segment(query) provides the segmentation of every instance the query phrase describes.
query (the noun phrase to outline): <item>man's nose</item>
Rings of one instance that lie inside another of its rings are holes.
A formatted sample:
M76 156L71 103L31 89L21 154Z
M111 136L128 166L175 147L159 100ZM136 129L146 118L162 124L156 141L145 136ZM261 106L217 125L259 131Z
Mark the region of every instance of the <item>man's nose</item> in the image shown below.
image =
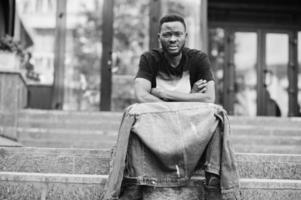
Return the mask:
M177 37L173 34L172 34L169 40L170 41L172 42L177 40Z

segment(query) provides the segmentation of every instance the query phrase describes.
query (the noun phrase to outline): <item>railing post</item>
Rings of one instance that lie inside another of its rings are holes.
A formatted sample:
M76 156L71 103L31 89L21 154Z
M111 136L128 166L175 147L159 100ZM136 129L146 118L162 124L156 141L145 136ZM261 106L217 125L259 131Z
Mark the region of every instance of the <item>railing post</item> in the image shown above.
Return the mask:
M157 35L159 31L159 22L161 15L161 0L150 0L149 19L149 39L150 37L149 44L149 50L160 47L159 46L158 39Z
M65 59L66 27L66 8L67 0L57 0L56 21L56 28L54 50L54 56L55 54L54 63L54 82L53 87L52 104L52 108L55 109L61 109L63 108L64 96L64 81L65 67L64 63Z
M101 61L101 75L100 96L100 110L104 111L108 111L111 110L111 105L112 83L112 55L113 33L113 25L114 19L113 21L114 15L113 9L114 5L114 0L104 0L103 3L103 12L102 14L103 18L103 22L102 43L103 47Z

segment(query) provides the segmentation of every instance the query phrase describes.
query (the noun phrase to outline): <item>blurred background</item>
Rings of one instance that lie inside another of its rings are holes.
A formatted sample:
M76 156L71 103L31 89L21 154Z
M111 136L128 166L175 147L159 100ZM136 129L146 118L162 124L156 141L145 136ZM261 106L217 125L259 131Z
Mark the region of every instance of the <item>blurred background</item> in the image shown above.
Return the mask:
M13 40L23 54L17 69L22 71L25 78L28 91L27 107L41 109L58 109L74 111L92 111L105 110L120 111L134 102L133 80L138 68L139 59L141 54L149 49L158 47L157 37L158 23L160 17L168 13L175 13L183 16L187 24L188 40L187 47L200 49L209 55L216 80L217 96L217 103L223 105L231 115L248 116L266 115L283 117L300 115L301 90L301 9L299 0L273 0L232 0L228 1L216 0L74 0L2 0L0 4L0 34L2 41ZM0 68L10 68L5 66L15 66L15 64L0 63ZM0 45L0 56L7 56L2 44L2 51Z

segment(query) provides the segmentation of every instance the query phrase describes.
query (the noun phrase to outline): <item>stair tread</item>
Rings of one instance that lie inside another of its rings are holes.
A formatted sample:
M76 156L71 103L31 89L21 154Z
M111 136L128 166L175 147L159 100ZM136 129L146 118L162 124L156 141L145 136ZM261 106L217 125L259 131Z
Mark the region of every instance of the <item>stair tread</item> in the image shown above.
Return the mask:
M57 117L64 116L70 116L79 117L83 116L100 117L108 117L117 119L121 119L122 115L122 112L102 111L80 111L50 110L28 109L24 109L19 111L19 115L23 118L29 117L31 116L35 116L41 119L41 116L45 116L49 118L53 116ZM265 116L258 116L254 117L244 116L229 116L230 122L234 122L233 123L242 125L243 124L249 125L253 123L257 124L261 124L263 125L267 123L265 122L275 122L286 123L295 124L299 126L297 127L301 127L301 119L297 117L288 117L284 118ZM275 123L275 125L279 124L280 123Z
M105 149L86 149L50 148L35 148L31 147L17 148L0 148L0 171L36 172L53 173L64 173L75 174L79 173L84 174L104 174L108 173L111 159L111 150ZM238 166L239 174L245 178L273 178L281 179L285 178L292 179L301 178L301 171L297 171L301 166L301 154L267 154L245 153L235 153ZM201 174L204 172L200 171L195 174Z
M109 175L99 175L91 174L93 175L81 174L72 174L50 173L40 173L18 172L7 172L3 171L5 172L0 172L0 181L18 181L41 182L52 182L75 183L80 183L85 184L90 183L94 184L105 183ZM274 187L281 189L289 188L292 189L301 189L301 180L281 179L269 179L247 178L240 178L241 188L253 186L251 187L256 188L266 187L270 188ZM193 181L203 181L205 177L199 176L194 176L190 179Z

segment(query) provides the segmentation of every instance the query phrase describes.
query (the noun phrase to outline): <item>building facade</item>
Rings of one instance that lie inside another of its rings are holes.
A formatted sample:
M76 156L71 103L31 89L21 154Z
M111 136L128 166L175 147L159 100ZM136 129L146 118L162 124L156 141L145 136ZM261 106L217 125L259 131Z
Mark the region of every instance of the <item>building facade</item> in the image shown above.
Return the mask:
M161 16L167 13L176 13L184 16L188 26L189 37L187 46L205 51L210 57L215 75L217 90L217 103L223 105L231 115L246 116L268 115L285 117L299 115L301 100L301 76L301 8L298 0L277 0L272 2L267 0L233 0L225 2L221 0L191 0L187 1L173 0L114 0L109 1L97 0L86 1L50 0L15 0L16 11L33 40L34 44L31 48L35 69L40 75L40 81L30 81L29 89L31 93L30 107L37 108L73 110L120 110L134 102L132 80L138 66L139 56L148 49L158 47L157 39L158 21Z

